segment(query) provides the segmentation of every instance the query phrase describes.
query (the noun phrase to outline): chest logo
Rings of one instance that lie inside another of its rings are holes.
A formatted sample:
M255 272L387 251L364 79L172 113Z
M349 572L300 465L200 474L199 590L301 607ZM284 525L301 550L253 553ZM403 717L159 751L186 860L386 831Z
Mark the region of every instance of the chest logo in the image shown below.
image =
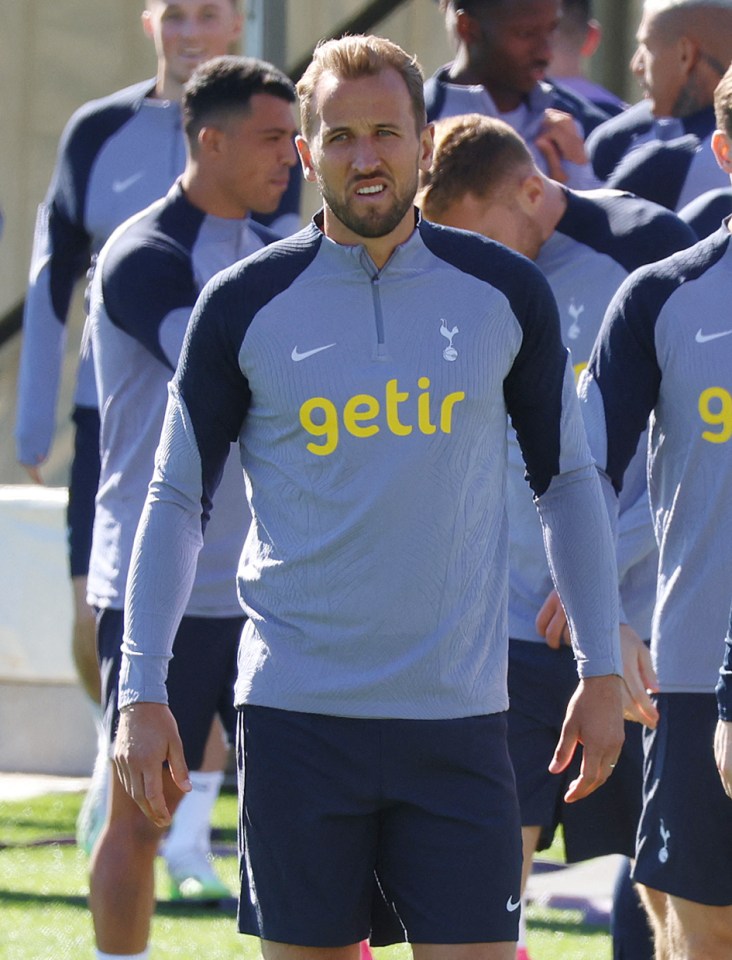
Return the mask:
M141 179L144 175L144 171L139 171L124 179L117 179L113 181L112 186L113 192L118 194L126 191Z
M695 339L698 344L703 344L732 334L732 330L728 330L720 332L705 334L703 333L701 328L699 328L696 334Z
M300 362L314 355L329 349L335 346L335 343L331 343L326 345L300 352L297 346L294 347L291 354L291 358L293 362Z
M458 357L458 352L453 345L453 340L459 329L457 325L450 330L446 325L446 321L441 319L440 333L444 338L448 340L448 344L443 351L443 358L447 361L454 362Z
M569 305L568 312L572 320L572 322L568 330L568 337L573 340L575 340L579 337L580 333L579 319L584 310L584 305L576 306L574 298L572 298Z

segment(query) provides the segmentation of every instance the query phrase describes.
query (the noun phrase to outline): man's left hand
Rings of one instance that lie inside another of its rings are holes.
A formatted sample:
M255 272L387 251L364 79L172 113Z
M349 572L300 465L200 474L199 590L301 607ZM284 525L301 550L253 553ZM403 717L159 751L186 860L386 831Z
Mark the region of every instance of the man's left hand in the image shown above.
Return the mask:
M569 786L564 798L566 802L573 802L588 796L608 779L617 763L624 740L623 703L623 679L616 675L605 675L581 680L568 706L559 742L549 768L551 773L559 773L566 769L573 757L578 744L584 745L580 775Z

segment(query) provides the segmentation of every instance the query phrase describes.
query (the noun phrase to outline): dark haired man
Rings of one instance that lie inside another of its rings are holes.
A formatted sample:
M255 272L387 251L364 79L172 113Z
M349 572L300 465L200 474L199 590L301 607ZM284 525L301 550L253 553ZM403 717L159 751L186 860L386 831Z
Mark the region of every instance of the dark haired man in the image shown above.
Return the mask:
M89 574L89 599L98 610L98 641L108 733L113 740L118 719L117 694L124 628L123 606L134 536L151 477L167 399L167 385L175 369L191 309L201 288L214 274L274 239L275 235L249 218L250 210L270 213L278 207L294 163L294 86L278 69L260 61L230 56L215 58L198 68L185 88L181 109L189 155L182 175L166 196L119 227L101 251L92 284L89 320L101 418L101 470ZM200 765L211 722L217 713L233 735L233 681L243 617L236 595L236 567L249 521L240 466L234 454L223 467L220 502L208 525L206 544L198 559L193 590L176 633L173 664L167 678L167 694L182 731L186 753L193 771ZM114 775L107 821L93 853L89 895L100 956L146 957L153 898L153 864L162 832L146 818ZM183 795L165 773L166 799L173 810ZM169 557L160 555L157 562L165 568ZM137 661L130 661L134 678Z

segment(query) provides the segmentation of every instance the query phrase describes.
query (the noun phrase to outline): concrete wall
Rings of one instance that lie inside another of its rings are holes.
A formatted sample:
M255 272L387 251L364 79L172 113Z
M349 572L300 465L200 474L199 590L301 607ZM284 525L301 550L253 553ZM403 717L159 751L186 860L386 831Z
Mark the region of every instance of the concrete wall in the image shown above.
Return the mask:
M66 505L66 490L21 486L1 486L0 491L0 625L0 771L77 775L90 774L96 750L96 738L91 705L77 682L71 654L72 595L67 573L64 514Z

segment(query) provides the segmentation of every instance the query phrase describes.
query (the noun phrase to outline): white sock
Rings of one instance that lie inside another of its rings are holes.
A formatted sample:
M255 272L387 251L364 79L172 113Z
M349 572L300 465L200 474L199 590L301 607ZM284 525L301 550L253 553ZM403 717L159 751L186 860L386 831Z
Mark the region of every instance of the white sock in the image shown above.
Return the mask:
M519 930L518 935L517 948L526 946L526 939L527 931L525 915L526 909L526 903L524 899L522 900L519 922Z
M163 844L162 852L167 862L171 864L183 859L195 850L199 857L210 853L210 818L224 778L223 771L194 771L189 774L192 790L184 796L174 815L171 827Z
M110 954L97 950L96 955L97 960L148 960L149 956L149 949L147 949L141 953L133 955L125 954L126 955L114 954Z

